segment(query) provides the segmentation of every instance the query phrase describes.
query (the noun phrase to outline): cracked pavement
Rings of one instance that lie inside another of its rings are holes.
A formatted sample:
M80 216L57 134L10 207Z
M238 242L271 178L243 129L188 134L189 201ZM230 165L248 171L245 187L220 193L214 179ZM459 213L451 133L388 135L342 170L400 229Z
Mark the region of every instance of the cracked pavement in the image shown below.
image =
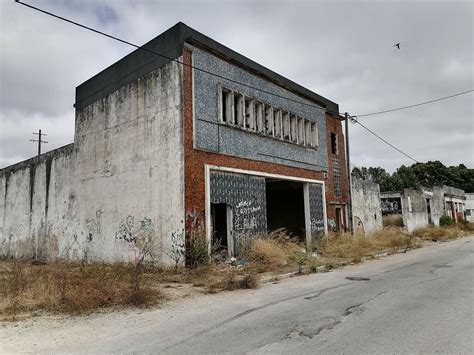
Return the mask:
M0 324L0 353L34 352L39 353L63 352L72 353L169 353L173 354L194 353L313 353L348 353L352 354L385 353L474 353L473 337L474 331L474 272L474 237L469 237L447 243L434 244L421 249L344 268L328 273L295 277L276 284L267 284L256 290L244 290L197 297L173 302L152 310L132 310L81 317L57 318L40 317L17 323Z

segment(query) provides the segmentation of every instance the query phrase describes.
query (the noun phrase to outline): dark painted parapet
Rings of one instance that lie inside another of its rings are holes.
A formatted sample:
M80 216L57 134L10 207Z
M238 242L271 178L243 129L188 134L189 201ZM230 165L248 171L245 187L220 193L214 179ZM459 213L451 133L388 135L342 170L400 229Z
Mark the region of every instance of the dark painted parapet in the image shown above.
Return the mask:
M106 95L154 70L161 68L171 61L179 58L182 54L184 44L189 43L206 50L217 56L254 74L262 77L325 108L332 113L338 114L339 109L337 104L299 85L219 43L180 22L141 47L152 52L137 49L77 87L75 107L79 110ZM151 51L163 55L163 56L156 55Z

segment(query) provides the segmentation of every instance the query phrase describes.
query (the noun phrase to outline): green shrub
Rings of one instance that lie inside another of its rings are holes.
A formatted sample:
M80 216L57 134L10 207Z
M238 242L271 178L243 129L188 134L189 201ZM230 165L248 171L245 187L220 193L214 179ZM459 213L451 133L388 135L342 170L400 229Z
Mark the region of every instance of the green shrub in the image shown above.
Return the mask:
M189 239L189 243L186 252L187 256L189 259L189 268L196 268L202 265L207 264L209 260L208 249L208 242L203 234L192 235Z
M444 215L440 217L440 219L439 223L441 227L448 227L452 225L453 223L453 219L450 217L446 215Z

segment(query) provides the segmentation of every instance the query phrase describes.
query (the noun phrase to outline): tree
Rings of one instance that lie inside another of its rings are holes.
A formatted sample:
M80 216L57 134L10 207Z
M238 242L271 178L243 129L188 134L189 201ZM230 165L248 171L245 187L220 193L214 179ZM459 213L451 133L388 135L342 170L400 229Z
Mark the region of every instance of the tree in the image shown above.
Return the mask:
M474 169L467 168L464 164L447 167L439 161L429 161L425 163L417 163L410 166L402 165L391 175L380 167L368 167L354 168L352 172L353 177L378 183L381 191L400 191L405 188L418 189L421 187L428 187L448 185L462 189L467 193L474 193Z

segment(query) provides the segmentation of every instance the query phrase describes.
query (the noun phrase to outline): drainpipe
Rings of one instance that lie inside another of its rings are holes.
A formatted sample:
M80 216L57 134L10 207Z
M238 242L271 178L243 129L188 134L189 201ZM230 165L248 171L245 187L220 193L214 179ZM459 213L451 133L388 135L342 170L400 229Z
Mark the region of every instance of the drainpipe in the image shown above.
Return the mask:
M351 234L353 234L353 226L352 203L352 191L351 178L350 159L349 136L349 119L350 117L346 111L345 114L345 145L346 161L347 167L346 167L348 183L348 199L347 203L348 219L348 229Z

